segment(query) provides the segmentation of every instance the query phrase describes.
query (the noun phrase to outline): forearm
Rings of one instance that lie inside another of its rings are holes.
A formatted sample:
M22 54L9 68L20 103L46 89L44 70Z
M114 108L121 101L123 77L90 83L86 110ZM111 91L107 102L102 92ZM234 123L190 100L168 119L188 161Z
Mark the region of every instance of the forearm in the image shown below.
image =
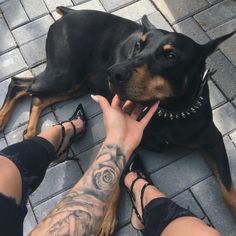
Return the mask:
M111 195L122 172L126 161L125 155L117 145L106 143L102 147L94 162L81 179L66 196L56 207L34 230L30 235L96 235L98 234L103 218L107 208L107 203L110 199Z

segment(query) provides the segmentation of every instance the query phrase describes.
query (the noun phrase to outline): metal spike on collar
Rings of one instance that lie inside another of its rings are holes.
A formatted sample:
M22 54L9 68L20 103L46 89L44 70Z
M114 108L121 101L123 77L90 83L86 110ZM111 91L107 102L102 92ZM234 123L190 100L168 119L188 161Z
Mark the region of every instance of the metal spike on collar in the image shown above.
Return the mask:
M159 110L158 112L158 116L161 117L162 113L162 110Z
M168 118L171 120L183 118L185 119L187 117L191 117L192 114L196 114L199 109L203 106L204 98L202 95L202 92L205 84L206 84L208 77L208 76L211 72L208 71L210 70L205 70L205 71L202 78L202 83L198 97L195 101L195 102L191 107L186 110L182 111L171 112L167 110L160 108L159 109L157 113L157 114L159 117Z
M199 101L197 101L197 105L201 107L202 105L203 104Z

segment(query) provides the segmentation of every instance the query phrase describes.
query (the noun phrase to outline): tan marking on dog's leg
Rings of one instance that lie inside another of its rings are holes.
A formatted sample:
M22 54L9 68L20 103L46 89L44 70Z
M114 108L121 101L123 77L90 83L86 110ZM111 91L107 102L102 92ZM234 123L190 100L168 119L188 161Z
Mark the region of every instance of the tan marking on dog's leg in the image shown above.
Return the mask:
M27 96L30 94L20 91L22 92L19 92L11 99L6 100L3 105L0 111L0 131L3 130L9 119L13 108L15 104L21 97Z
M23 136L25 138L23 139L28 139L36 135L37 126L39 118L40 115L43 110L49 106L55 103L64 101L69 99L72 98L71 94L67 94L69 95L62 96L58 96L45 98L41 98L33 97L32 100L31 111L28 125L26 131Z
M108 236L112 235L115 230L115 228L117 224L117 209L119 200L120 192L120 188L118 183L112 195L112 197L108 205L107 211L102 224L101 226L101 230L99 236Z
M220 188L222 192L223 197L226 204L229 208L231 212L235 219L236 219L236 191L234 187L230 187L232 188L229 190L227 190L221 181L220 178L218 170L216 167L216 165L212 160L208 158L207 160L210 165L218 183L219 183Z
M173 48L174 47L170 44L165 44L163 47L164 50L172 50Z

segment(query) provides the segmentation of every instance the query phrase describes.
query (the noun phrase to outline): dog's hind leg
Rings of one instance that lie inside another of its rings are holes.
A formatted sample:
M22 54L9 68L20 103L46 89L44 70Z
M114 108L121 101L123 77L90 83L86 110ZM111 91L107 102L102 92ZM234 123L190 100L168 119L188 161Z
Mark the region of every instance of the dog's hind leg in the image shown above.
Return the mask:
M209 163L212 168L213 172L217 179L221 188L222 193L226 203L229 207L231 211L235 218L236 218L236 191L233 185L231 176L230 171L229 163L222 136L221 134L215 126L211 133L212 135L212 139L210 139L213 143L209 143L207 147L205 149L209 155Z
M120 188L118 183L117 185L113 193L112 192L112 197L108 205L108 208L105 217L104 216L103 222L101 226L101 230L99 234L99 236L108 236L112 235L114 231L117 224L117 209L119 200L120 192Z
M0 130L3 130L8 121L12 110L15 104L21 97L27 96L31 95L27 92L28 87L32 84L33 78L21 78L13 77L8 87L7 95L6 96L3 104L0 111Z
M27 128L24 132L23 137L24 139L28 139L36 135L37 130L37 126L40 115L43 110L49 106L55 103L64 101L74 97L70 93L66 93L68 94L58 96L50 97L42 97L44 98L36 97L32 97L31 107L30 114L29 122Z

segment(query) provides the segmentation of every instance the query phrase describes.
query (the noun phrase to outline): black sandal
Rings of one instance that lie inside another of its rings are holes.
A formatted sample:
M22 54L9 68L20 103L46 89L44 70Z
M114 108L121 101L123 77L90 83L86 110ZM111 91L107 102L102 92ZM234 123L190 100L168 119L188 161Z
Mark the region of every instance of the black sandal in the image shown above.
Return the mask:
M123 181L123 186L124 184L124 178L127 174L131 172L135 172L137 174L137 178L133 181L129 189L125 187L130 197L132 203L133 209L131 215L131 223L134 229L138 230L142 230L144 228L144 224L142 216L143 215L144 207L143 199L145 191L147 187L148 186L153 185L153 184L152 180L148 177L148 175L143 166L140 156L136 153L134 153L131 157L124 170L122 174L121 181ZM136 200L133 190L135 183L140 179L142 179L148 182L143 185L143 186L141 190L140 198L141 208L141 216L137 209L134 203ZM132 221L133 217L133 213L134 213L141 224L136 224Z
M56 151L55 150L56 160L55 162L58 163L62 162L66 160L72 160L72 158L66 158L61 161L60 160L60 156L64 154L69 151L69 149L72 143L82 137L85 132L87 123L87 118L83 108L82 104L79 104L74 113L67 121L63 121L63 122L56 124L61 126L62 137L59 145ZM60 151L61 148L63 144L65 137L65 129L63 125L63 124L67 122L70 122L73 128L73 134L70 140L68 145L64 150ZM85 127L82 131L77 134L76 133L76 128L72 121L76 119L79 118L84 122Z

